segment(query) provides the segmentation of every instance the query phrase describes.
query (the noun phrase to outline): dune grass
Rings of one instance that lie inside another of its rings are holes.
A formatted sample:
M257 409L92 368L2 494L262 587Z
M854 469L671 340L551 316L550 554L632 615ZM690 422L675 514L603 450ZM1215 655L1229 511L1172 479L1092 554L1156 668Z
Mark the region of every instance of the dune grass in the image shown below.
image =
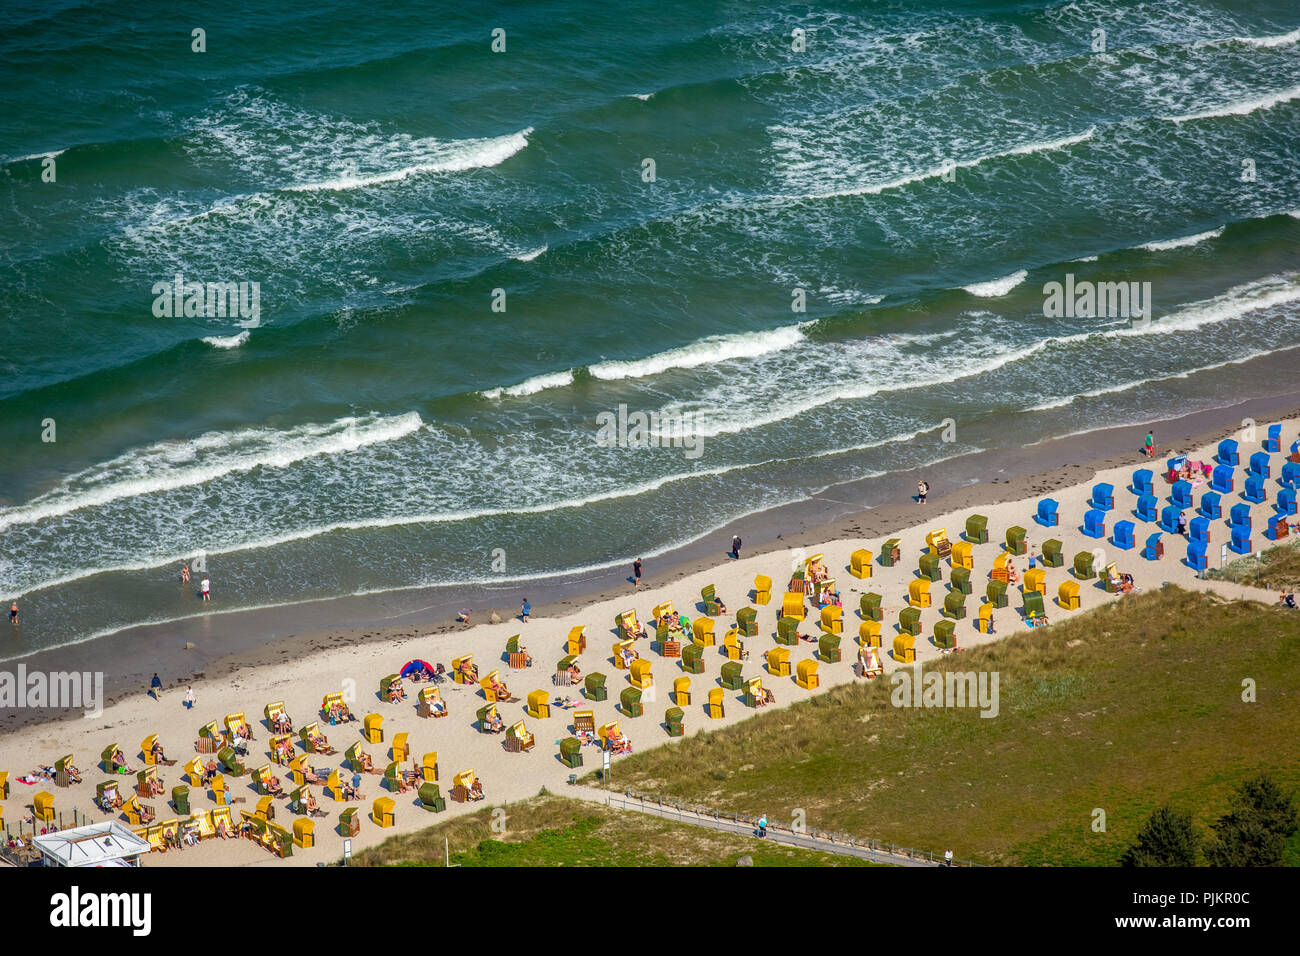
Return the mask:
M633 812L616 811L597 804L544 793L533 799L504 806L503 833L493 829L493 810L489 808L411 833L393 837L353 858L354 866L445 866L444 838L450 842L451 864L470 867L541 867L564 866L608 867L683 866L735 866L742 856L750 856L754 866L861 866L874 865L858 859L780 846L751 838L694 827Z
M1224 812L1231 787L1252 772L1267 771L1289 791L1300 787L1300 612L1171 588L1132 596L1073 617L1058 614L1054 625L949 656L925 670L996 671L1000 674L1000 714L987 720L974 709L893 707L885 680L843 686L785 709L761 713L741 723L617 761L612 787L664 795L778 821L805 813L808 826L942 852L946 848L980 863L1035 865L1115 865L1151 811L1166 802L1189 811L1202 829ZM1243 680L1255 681L1258 702L1243 702ZM1300 864L1300 840L1292 839L1288 862ZM1105 812L1105 832L1094 831L1097 809ZM704 720L697 708L687 719Z
M1207 576L1213 579L1224 579L1274 591L1287 590L1300 590L1300 538L1262 551L1259 560L1252 556L1244 556L1231 561L1222 568L1208 571Z

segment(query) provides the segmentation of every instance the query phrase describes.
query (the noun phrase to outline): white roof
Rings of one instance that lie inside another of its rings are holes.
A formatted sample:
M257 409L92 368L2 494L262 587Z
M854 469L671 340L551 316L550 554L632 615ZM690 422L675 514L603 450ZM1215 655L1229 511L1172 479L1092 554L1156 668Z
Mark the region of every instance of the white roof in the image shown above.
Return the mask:
M34 837L34 844L46 859L48 864L66 867L99 866L147 853L151 849L148 841L140 837L117 821L109 821L64 830L56 833L42 835Z

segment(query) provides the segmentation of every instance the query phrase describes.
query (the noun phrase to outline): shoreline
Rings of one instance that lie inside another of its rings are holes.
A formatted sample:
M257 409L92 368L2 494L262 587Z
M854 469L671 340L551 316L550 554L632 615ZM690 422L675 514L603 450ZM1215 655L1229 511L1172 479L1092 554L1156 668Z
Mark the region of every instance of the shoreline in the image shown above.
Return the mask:
M218 676L231 676L342 647L396 642L472 630L488 624L493 610L503 618L500 627L524 627L515 614L525 595L532 601L534 621L557 617L625 595L633 597L629 566L488 588L482 585L407 589L360 597L348 596L129 628L110 635L10 659L0 665L0 670L104 672L104 708L145 692L155 669L163 678L165 692L182 694L186 684ZM926 509L931 513L1004 503L1080 484L1103 470L1126 464L1140 468L1138 426L1122 425L1015 447L958 453L935 466L846 481L802 501L756 512L734 527L743 537L742 560L796 547L897 533L915 524L921 513L910 499L917 479L924 476L933 487ZM1239 429L1245 416L1264 424L1300 416L1300 390L1292 390L1153 422L1161 460L1180 450L1214 443ZM669 586L689 576L728 565L731 527L705 535L649 561L641 591ZM81 719L80 710L0 708L0 732ZM472 607L476 621L469 627L451 621L459 607ZM69 667L68 656L76 654L79 663Z

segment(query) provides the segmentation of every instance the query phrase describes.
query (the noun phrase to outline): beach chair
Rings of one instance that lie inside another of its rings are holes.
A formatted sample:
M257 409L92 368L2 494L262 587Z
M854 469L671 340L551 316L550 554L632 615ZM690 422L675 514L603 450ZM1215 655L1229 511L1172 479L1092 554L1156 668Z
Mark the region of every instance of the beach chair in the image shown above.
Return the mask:
M1039 524L1045 527L1053 527L1058 525L1059 521L1059 517L1058 513L1059 503L1055 499L1047 498L1039 501L1035 519Z
M1170 500L1172 505L1180 509L1189 509L1193 507L1191 483L1185 480L1180 480L1172 485Z
M941 528L933 530L926 535L926 542L928 550L938 558L947 558L951 551L951 544L946 534L946 529Z
M915 662L914 636L909 633L901 633L893 639L892 656L896 662L907 664Z
M451 668L454 682L460 684L465 684L470 682L470 675L475 672L472 653L452 659Z
M1010 567L1012 556L1009 552L1004 550L998 554L994 561L993 566L990 572L990 580L1000 582L1009 583Z
M745 647L745 643L741 640L738 629L733 627L728 630L724 637L722 652L729 660L743 660L748 659L748 652Z
M440 689L432 684L421 689L417 696L417 715L422 718L437 718L447 716L448 710L441 696ZM437 704L444 704L441 708Z
M559 741L559 756L562 763L569 768L577 768L583 765L581 750L582 742L575 737L567 737Z
M672 699L679 706L689 706L691 698L690 690L691 682L689 677L683 676L675 679L673 683Z
M1112 562L1108 564L1102 577L1105 589L1109 593L1120 593L1122 590L1122 580L1116 564Z
M1231 494L1235 486L1234 470L1230 465L1222 464L1213 468L1210 489L1221 494Z
M1234 466L1239 464L1238 444L1236 440L1230 439L1225 439L1219 443L1217 453L1217 460L1220 464Z
M356 773L365 772L367 755L360 741L356 742L345 750L344 757L349 768Z
M473 769L467 769L455 775L453 779L452 799L456 802L466 803L473 799L482 799L482 796L474 797L474 787L477 782L477 778Z
M1024 576L1022 588L1025 592L1034 591L1041 593L1045 593L1045 580L1046 574L1044 569L1036 567L1026 571Z
M695 619L692 623L692 637L694 642L702 647L715 646L714 621L706 617Z
M477 728L480 733L489 733L500 732L505 729L503 725L499 730L493 730L492 725L500 716L497 703L492 703L478 709L476 713L476 720Z
M819 638L817 656L820 661L827 663L836 663L841 662L840 635L831 633L824 633Z
M112 743L102 751L100 765L102 770L106 773L113 773L113 758L119 749L117 743Z
M721 614L721 606L717 600L715 586L711 584L701 588L701 602L703 606L704 613L711 617L715 617Z
M1281 470L1280 481L1282 485L1296 489L1300 489L1300 462L1292 461L1287 461L1283 465Z
M136 790L137 794L146 798L153 796L155 789L155 785L159 782L159 778L156 765L151 765L138 772Z
M628 639L615 642L612 646L612 655L614 666L618 669L628 669L628 665L625 661L623 653L627 652L631 654L633 660L639 658L633 640Z
M300 848L310 848L315 845L314 836L315 823L311 820L306 818L301 818L293 821L292 828L292 839L294 844Z
M1164 533L1175 534L1179 534L1178 522L1180 510L1176 505L1169 505L1162 508L1159 526Z
M1081 530L1085 536L1093 538L1105 538L1105 512L1095 509L1085 512L1084 523Z
M397 762L403 762L409 757L408 732L403 732L395 735L391 745L391 755L393 760Z
M338 831L341 836L346 837L354 837L358 835L360 830L360 821L357 807L349 807L340 814L338 826Z
M1203 541L1192 540L1187 544L1186 562L1194 571L1207 571L1207 543Z
M851 553L849 570L851 575L860 579L870 578L872 573L871 563L873 558L872 552L867 549L856 549Z
M708 693L708 701L706 705L706 715L711 719L720 719L724 717L724 702L725 692L721 687L710 689Z
M391 674L382 678L379 683L379 691L378 696L382 703L390 703L390 692L392 685L400 680L399 674Z
M1154 495L1153 472L1149 469L1144 468L1135 470L1132 475L1131 489L1134 494L1139 496L1148 495Z
M363 736L366 741L373 744L382 743L384 738L382 727L384 718L379 713L372 713L365 716L363 720Z
M803 593L789 592L783 597L781 616L787 618L792 618L798 620L803 620L805 613L804 597Z
M754 603L758 605L765 605L769 603L771 594L771 586L772 582L770 576L764 575L756 575L755 580L755 584L753 592L754 596Z
M620 639L633 639L644 634L644 630L639 621L635 610L630 609L616 615L615 622Z
M871 620L879 622L883 620L883 611L882 607L883 597L880 593L870 592L863 595L860 600L860 614L864 620Z
M782 647L776 647L766 651L765 661L769 675L782 677L790 675L790 652L788 648Z
M743 666L740 662L728 661L722 665L719 679L721 686L729 690L740 690L742 685L742 670Z
M1282 513L1272 515L1268 520L1268 526L1265 533L1267 538L1271 540L1276 541L1289 536L1289 525L1286 519L1287 515Z
M932 639L935 646L942 650L956 650L955 621L945 619L936 622Z
M1064 563L1063 550L1063 544L1061 540L1057 539L1049 539L1043 543L1041 559L1042 564L1048 567L1062 567Z
M345 799L342 784L341 770L335 769L327 776L326 789L335 802L343 802Z
M585 733L594 734L596 729L594 718L594 711L590 710L579 710L574 712L573 725L575 735Z
M584 695L588 700L597 701L607 700L606 677L603 673L594 672L587 675L584 681Z
M1013 555L1024 555L1026 552L1026 529L1020 526L1013 526L1007 529L1006 536L1006 550Z
M1131 521L1123 520L1115 523L1111 540L1115 547L1124 550L1132 550L1135 546L1135 524Z
M925 578L917 578L910 581L908 587L908 597L909 605L914 608L923 608L931 606L930 587L931 582Z
M80 775L75 765L73 755L69 754L57 759L54 765L55 769L55 779L56 787L65 788L81 782ZM157 738L145 738L148 740Z
M254 809L254 817L265 822L274 819L274 813L273 798L270 794L260 797Z
M1136 506L1135 515L1140 521L1149 522L1158 520L1158 501L1153 495L1143 495L1138 500Z
M842 608L834 605L829 605L821 609L819 625L822 631L827 634L838 635L843 634Z
M548 692L539 689L531 692L527 695L526 712L529 716L535 719L541 719L549 717L550 707Z
M419 787L418 792L421 808L431 812L442 812L446 810L446 800L441 794L439 784L426 782Z
M1262 451L1252 454L1249 460L1248 477L1255 476L1264 479L1271 477L1271 470L1270 459L1268 453Z
M925 552L920 557L918 563L919 574L924 578L931 581L942 580L942 568L941 559L932 552Z
M682 737L684 733L683 723L684 719L684 712L681 707L671 707L666 709L664 724L668 736L673 737Z
M374 823L381 828L389 828L394 826L394 816L395 802L391 797L383 796L375 799L372 805L372 811L371 818Z
M879 558L879 562L882 566L891 567L900 559L901 555L900 548L900 539L896 538L891 538L886 541L881 550Z
M1104 511L1112 510L1114 506L1114 488L1111 483L1099 482L1093 486L1092 494L1089 503L1091 508Z
M210 786L214 802L220 807L227 804L228 789L224 775L220 774L216 774L211 781Z
M8 780L8 771L0 771L0 800L8 799L10 792L10 786Z
M499 700L498 694L493 690L492 683L499 681L499 669L494 668L481 678L479 682L481 691L488 702L493 703ZM500 702L506 702L503 698Z
M1202 516L1196 516L1189 524L1189 540L1198 541L1208 546L1210 542L1210 520Z
M191 786L200 787L203 783L203 776L205 772L202 755L197 755L184 765L184 774L189 779Z
M1249 505L1242 503L1238 503L1230 508L1230 524L1234 526L1239 525L1249 530L1252 526L1252 520Z
M865 646L881 647L881 626L880 622L872 621L864 621L859 624L858 644Z
M505 749L509 752L526 753L535 746L535 736L527 730L524 721L520 720L509 727L506 732Z
M964 534L965 539L973 544L987 543L989 539L987 529L987 516L975 514L967 517Z
M991 603L987 602L981 604L976 622L977 630L982 633L992 633L992 616L994 608Z
M299 736L306 752L310 754L331 755L337 751L329 745L328 740L320 731L318 722L313 722L300 729ZM318 745L313 738L321 738L322 743Z
M153 752L154 745L157 744L158 734L151 734L141 741L140 750L144 765L154 765L156 762Z
M1265 478L1255 474L1249 474L1246 479L1242 496L1245 500L1252 503L1264 503L1267 499L1267 492L1265 488Z
M1070 610L1080 609L1079 594L1079 584L1075 581L1068 580L1061 583L1058 589L1058 603L1063 609Z
M703 648L699 645L692 643L683 647L680 664L683 671L687 673L703 673L705 669L703 658Z
M424 754L421 760L421 777L424 782L437 782L439 779L438 760L438 751L431 751Z
M1263 442L1263 447L1266 452L1273 453L1279 453L1281 450L1281 423L1268 426L1266 437Z
M1093 564L1094 556L1092 552L1088 551L1082 551L1075 554L1073 562L1073 572L1076 578L1083 580L1094 578L1096 574Z
M335 707L341 707L346 706L343 693L340 690L323 695L320 713L322 719L328 719L330 710Z
M306 772L309 768L309 764L306 753L295 756L288 764L290 777L295 786L302 786L306 784Z
M603 750L614 750L615 742L623 738L618 720L612 720L601 725L597 730L596 735Z
M1147 539L1141 555L1148 560L1157 560L1163 556L1163 550L1162 533L1158 532L1149 535Z
M1210 491L1203 494L1198 511L1204 517L1211 520L1218 520L1222 518L1221 505L1221 497L1219 493Z
M1008 602L1007 593L1008 585L1006 581L995 581L988 582L986 589L986 600L996 608L1008 607Z
M218 762L227 774L237 777L242 777L245 772L245 768L242 762L238 758L232 747L226 747L218 752L217 757Z
M130 825L135 826L147 825L155 819L155 812L153 806L140 804L137 794L132 794L123 806L123 814ZM43 817L37 814L37 819L49 822L53 821L53 809L51 804L49 808L49 817ZM42 796L50 797L50 794L37 794L38 799Z
M572 627L566 639L565 649L567 655L577 655L585 652L587 645L585 634L585 624Z
M972 593L972 584L970 578L972 572L970 568L964 567L956 567L952 569L950 576L950 586L951 590L968 595Z
M633 687L639 689L646 689L651 687L654 681L650 662L647 658L633 661L630 669L629 680Z
M283 700L267 704L264 708L264 716L268 731L270 731L274 729L276 719L282 715L288 717Z
M920 623L921 609L910 606L901 610L899 614L899 625L900 632L907 633L915 636L920 634L921 627Z
M637 687L626 687L620 694L620 710L626 716L633 718L643 716L642 691Z
M748 636L757 636L758 631L757 618L757 610L752 607L746 607L739 610L736 615L736 627L741 635Z
M1274 507L1279 514L1291 516L1296 515L1297 511L1297 494L1296 489L1286 487L1279 489Z
M1229 549L1238 555L1249 555L1253 551L1250 538L1250 527L1243 525L1234 524L1231 528L1231 540L1229 544Z
M965 596L961 591L952 590L945 595L943 605L943 615L955 620L964 619L966 615Z
M949 559L952 570L962 569L969 570L973 569L973 545L966 541L959 541L952 544Z

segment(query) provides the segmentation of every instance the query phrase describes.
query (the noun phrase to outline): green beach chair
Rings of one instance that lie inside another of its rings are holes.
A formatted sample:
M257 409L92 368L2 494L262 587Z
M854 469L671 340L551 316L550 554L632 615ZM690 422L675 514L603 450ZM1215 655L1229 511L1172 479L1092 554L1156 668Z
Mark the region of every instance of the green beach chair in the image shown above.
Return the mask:
M720 686L729 690L740 690L743 683L741 674L743 667L742 663L738 661L728 661L721 666Z
M955 622L947 619L936 622L933 641L937 648L944 649L952 649L956 647L955 628Z
M818 640L818 647L817 658L826 663L836 663L841 662L840 636L828 633L823 633Z
M942 610L944 615L955 620L964 619L966 615L965 600L965 594L956 590L950 590L945 596Z
M245 772L245 767L238 758L233 748L227 746L222 748L217 754L217 758L224 771L231 776L242 777Z
M899 622L900 632L915 636L919 636L921 631L920 619L921 613L921 609L913 607L908 607L899 612Z
M987 517L979 514L973 514L967 518L965 526L965 536L967 541L977 544L988 542Z
M1013 526L1007 529L1006 536L1006 548L1011 554L1019 556L1026 554L1026 529L1020 526Z
M721 608L716 598L716 591L714 585L709 585L702 588L701 593L706 615L712 617L720 616Z
M971 572L970 568L958 567L952 570L950 576L950 583L953 590L965 595L972 594L972 587L970 579Z
M705 668L703 660L703 647L693 642L682 646L681 666L683 671L696 674L704 672Z
M882 607L883 597L880 593L869 592L861 596L860 603L860 611L863 619L879 622L883 621L883 611Z
M1062 550L1063 545L1060 539L1049 539L1043 543L1042 554L1042 563L1048 567L1063 567L1064 561Z
M643 706L641 702L642 693L640 689L635 687L627 687L620 693L620 707L624 715L630 717L639 717L643 715Z
M986 591L986 595L988 602L992 604L994 608L1002 608L1008 606L1007 589L1007 583L1002 581L990 581L987 586Z
M1028 617L1031 613L1041 616L1045 616L1044 596L1042 592L1034 591L1024 593L1024 608L1025 616Z
M560 740L560 758L562 763L571 768L577 768L583 766L583 757L581 751L581 742L575 737L570 737Z
M736 615L736 620L737 626L741 634L747 636L757 636L758 631L757 624L757 611L754 607L748 606L739 610Z
M1073 567L1074 575L1080 579L1090 579L1097 576L1093 565L1093 554L1089 551L1081 551L1076 554L1073 561Z
M798 646L798 629L800 621L794 618L783 617L778 620L777 625L776 643L788 646Z
M892 538L887 540L882 548L878 560L881 565L887 567L892 567L900 557L900 548L899 550L900 539L896 538Z
M189 806L189 787L184 785L180 785L172 787L172 801L173 807L177 814L182 815L188 815L190 811Z
M431 812L443 812L446 808L446 802L440 791L440 785L430 782L420 785L418 792L421 808Z
M684 713L683 709L678 707L671 707L666 710L665 715L665 726L669 737L681 737L684 733L683 725Z
M941 560L938 555L930 552L923 553L919 560L919 569L920 575L924 578L928 578L931 582L941 580L942 576L942 565Z
M587 675L584 682L584 692L586 699L594 701L603 701L607 699L606 674L594 672Z

